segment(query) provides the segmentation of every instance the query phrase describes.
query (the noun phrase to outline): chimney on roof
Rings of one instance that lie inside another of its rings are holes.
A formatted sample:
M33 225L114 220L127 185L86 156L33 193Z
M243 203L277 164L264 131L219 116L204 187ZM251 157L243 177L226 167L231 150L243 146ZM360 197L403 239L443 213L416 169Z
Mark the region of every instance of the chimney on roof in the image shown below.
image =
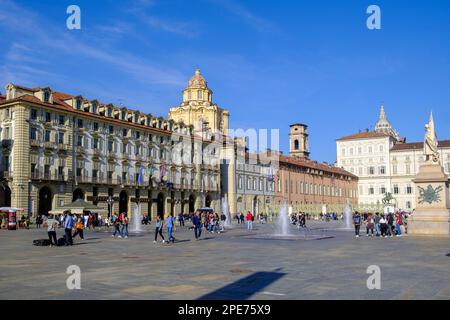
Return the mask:
M367 127L365 131L367 134L369 131L369 129Z

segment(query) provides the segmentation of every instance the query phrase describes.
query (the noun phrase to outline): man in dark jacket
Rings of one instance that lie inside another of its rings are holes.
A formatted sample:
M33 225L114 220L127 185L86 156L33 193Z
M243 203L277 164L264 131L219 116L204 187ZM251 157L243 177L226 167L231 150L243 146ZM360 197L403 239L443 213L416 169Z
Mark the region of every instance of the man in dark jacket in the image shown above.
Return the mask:
M359 212L355 212L354 216L353 217L353 222L355 229L355 237L360 237L360 233L361 219L361 214L360 216Z
M393 213L389 213L387 218L388 226L387 232L388 232L389 237L393 237L394 227L395 229L394 222L394 217Z
M192 218L192 222L194 226L194 234L197 241L200 238L201 234L202 227L201 225L201 221L198 210L197 212L195 212Z

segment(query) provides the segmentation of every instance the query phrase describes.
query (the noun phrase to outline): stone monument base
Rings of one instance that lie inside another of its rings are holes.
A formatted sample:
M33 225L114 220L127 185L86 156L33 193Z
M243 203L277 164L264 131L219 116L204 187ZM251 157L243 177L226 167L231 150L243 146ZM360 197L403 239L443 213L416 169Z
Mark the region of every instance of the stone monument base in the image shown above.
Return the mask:
M408 234L421 235L446 236L450 236L450 214L448 210L433 210L429 211L421 210L415 212L410 218L408 222Z
M449 180L440 164L430 163L425 163L420 168L419 172L414 180L416 187L416 198L417 206L413 215L411 215L408 221L408 233L415 235L450 236L450 209L449 190Z

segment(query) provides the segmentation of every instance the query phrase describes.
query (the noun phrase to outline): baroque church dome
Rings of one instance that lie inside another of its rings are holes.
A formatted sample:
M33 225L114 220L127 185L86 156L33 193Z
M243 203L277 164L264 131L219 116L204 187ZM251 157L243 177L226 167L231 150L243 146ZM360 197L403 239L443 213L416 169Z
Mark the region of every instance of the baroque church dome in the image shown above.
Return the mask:
M189 80L188 88L196 88L203 89L207 88L207 83L203 76L202 77L201 73L199 69L196 69L194 76Z

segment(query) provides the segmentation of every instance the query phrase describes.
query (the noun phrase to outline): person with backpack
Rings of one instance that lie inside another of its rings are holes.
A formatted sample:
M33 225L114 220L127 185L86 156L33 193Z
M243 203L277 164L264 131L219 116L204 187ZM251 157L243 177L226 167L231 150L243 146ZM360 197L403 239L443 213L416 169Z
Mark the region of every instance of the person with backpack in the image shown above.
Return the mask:
M160 235L162 239L162 243L165 243L165 239L162 232L164 223L164 220L160 217L162 216L157 215L156 220L156 224L154 241L152 242L157 243L158 234Z
M240 224L244 224L244 218L245 218L243 213L241 212L239 217L240 219Z
M72 234L72 238L75 238L78 233L82 241L83 239L84 241L84 228L85 224L83 215L79 215L79 216L80 217L76 218L75 227L76 229L73 235Z
M175 226L175 222L174 218L173 213L170 213L167 219L167 224L168 238L168 242L170 242L174 243L175 239L173 235L174 228Z
M369 237L369 235L373 237L374 235L374 229L375 223L374 218L372 214L373 213L369 213L366 220L366 236Z
M357 210L353 216L353 222L355 229L355 237L358 238L360 237L360 232L361 220L361 216Z
M114 232L112 236L115 240L116 236L116 234L119 234L118 238L122 238L121 227L121 223L119 215L116 213L114 213L112 217L113 227L114 225Z

